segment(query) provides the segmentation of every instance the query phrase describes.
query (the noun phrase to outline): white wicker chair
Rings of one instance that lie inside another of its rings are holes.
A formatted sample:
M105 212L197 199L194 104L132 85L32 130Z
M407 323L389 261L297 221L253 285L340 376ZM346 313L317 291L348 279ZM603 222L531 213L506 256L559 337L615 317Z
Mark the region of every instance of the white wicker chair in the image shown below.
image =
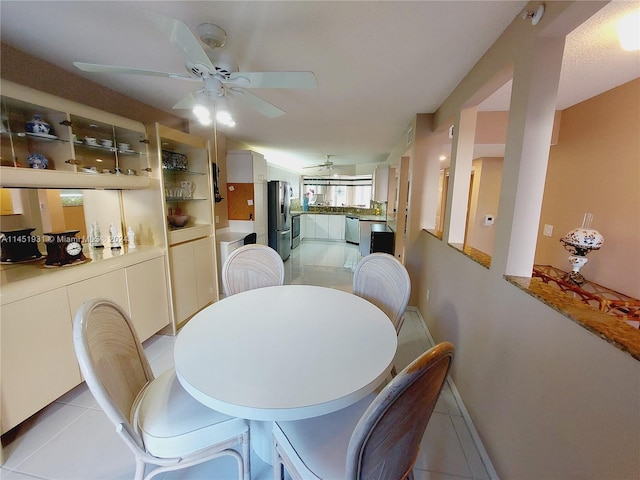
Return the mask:
M292 479L357 480L398 480L412 477L412 470L418 456L420 444L452 362L454 349L450 343L444 342L424 353L397 375L378 395L372 394L354 405L328 415L297 421L275 422L273 429L274 459L274 479L282 479L285 467Z
M204 406L188 394L178 381L173 368L155 378L129 317L119 306L106 299L92 299L82 305L74 319L73 332L74 344L81 371L90 390L107 416L116 425L116 430L135 455L136 465L135 480L149 479L160 473L189 467L223 455L233 456L237 460L239 480L250 480L249 449L249 429L246 420L228 416ZM144 477L146 464L159 465ZM242 455L232 448L242 445Z
M278 252L268 246L259 244L247 244L233 251L227 258L222 268L222 275L223 291L227 297L244 291L263 287L284 285L284 264Z
M379 307L391 320L398 333L403 321L411 290L411 282L407 271L403 264L390 254L377 252L367 255L359 262L354 271L353 282L353 293L369 301Z

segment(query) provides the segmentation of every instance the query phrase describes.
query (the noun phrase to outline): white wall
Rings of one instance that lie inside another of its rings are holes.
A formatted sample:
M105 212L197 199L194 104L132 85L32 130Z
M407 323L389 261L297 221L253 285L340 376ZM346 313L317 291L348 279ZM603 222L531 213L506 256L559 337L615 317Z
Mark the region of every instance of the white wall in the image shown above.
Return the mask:
M290 183L293 190L292 198L296 199L300 198L300 176L297 172L289 170L284 169L275 165L267 163L268 171L267 177L269 181L274 180L286 181Z

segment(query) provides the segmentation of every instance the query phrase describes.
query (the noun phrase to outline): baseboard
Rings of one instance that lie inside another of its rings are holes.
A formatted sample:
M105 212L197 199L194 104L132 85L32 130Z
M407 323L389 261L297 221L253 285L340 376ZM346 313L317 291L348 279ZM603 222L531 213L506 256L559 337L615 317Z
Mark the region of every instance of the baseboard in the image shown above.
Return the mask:
M455 400L468 427L474 443L491 480L500 480L493 466L489 456L485 449L477 431L451 376L447 376L447 381ZM407 310L414 312L417 314L425 330L426 336L433 347L436 343L431 334L419 310L415 307L408 307Z

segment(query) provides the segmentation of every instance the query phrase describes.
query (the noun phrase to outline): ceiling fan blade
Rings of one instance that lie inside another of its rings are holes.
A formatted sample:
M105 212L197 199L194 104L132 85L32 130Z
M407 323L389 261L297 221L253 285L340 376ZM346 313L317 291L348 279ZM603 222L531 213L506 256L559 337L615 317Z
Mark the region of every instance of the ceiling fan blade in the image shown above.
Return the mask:
M232 93L233 98L243 102L247 105L264 115L271 118L276 118L285 114L285 112L279 108L258 96L246 90L239 88L227 89L227 91Z
M237 83L245 88L278 88L301 89L318 89L317 81L314 73L309 71L304 72L238 72L230 74L229 80Z
M172 108L175 109L192 109L196 103L196 97L197 91L193 92L190 92L178 101Z
M83 71L89 72L106 73L118 73L151 76L178 78L190 80L197 80L187 75L155 71L151 70L105 65L77 62L73 62L74 66Z
M158 28L168 35L170 42L179 47L189 61L195 64L201 64L207 66L211 72L216 70L197 39L187 25L176 19L168 17L152 12L148 12L148 15Z

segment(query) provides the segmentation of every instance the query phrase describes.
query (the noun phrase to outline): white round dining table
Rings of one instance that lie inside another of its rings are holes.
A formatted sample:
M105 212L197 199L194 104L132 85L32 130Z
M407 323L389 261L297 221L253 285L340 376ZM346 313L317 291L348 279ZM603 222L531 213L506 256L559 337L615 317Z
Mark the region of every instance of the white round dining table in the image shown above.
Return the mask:
M378 307L355 295L331 288L303 285L286 285L251 290L228 297L207 307L195 315L179 332L175 344L174 357L177 376L183 387L200 402L225 414L251 420L251 436L253 449L264 460L271 461L271 421L310 418L333 412L353 404L375 390L390 373L397 347L397 334L389 318Z

